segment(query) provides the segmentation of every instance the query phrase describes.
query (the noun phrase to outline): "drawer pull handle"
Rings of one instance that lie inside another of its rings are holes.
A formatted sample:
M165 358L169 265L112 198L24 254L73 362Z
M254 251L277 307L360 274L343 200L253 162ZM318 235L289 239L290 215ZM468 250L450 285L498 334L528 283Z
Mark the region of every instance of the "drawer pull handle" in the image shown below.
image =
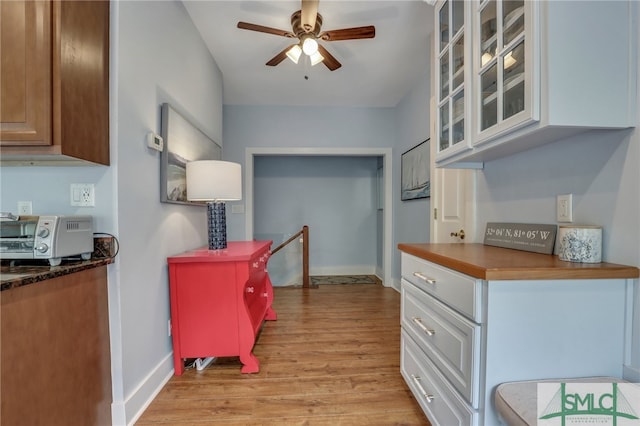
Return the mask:
M419 272L414 272L413 275L418 278L424 281L429 284L436 284L436 280L428 277L425 275Z
M428 336L432 336L435 335L435 330L427 328L422 322L422 319L418 317L414 317L413 316L412 321L420 327Z
M427 393L422 386L421 382L421 378L414 375L411 375L411 377L414 382L418 388L420 392L424 397L428 403L432 402L434 398L434 395L430 394Z

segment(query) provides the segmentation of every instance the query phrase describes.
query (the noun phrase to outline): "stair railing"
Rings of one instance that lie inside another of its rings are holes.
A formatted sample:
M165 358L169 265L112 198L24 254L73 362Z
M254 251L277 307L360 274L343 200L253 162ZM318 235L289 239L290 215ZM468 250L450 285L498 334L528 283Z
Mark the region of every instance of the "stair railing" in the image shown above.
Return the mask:
M302 262L303 266L303 283L302 288L310 288L309 265L309 229L307 225L304 225L301 230L292 236L286 241L282 243L272 250L272 255L274 254L299 237L302 236L303 250L302 256L303 256Z

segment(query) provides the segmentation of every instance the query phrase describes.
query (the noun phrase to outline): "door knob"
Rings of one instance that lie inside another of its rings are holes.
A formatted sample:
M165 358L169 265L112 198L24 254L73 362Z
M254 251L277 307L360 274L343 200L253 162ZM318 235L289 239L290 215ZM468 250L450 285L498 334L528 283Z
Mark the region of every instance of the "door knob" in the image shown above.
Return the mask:
M459 232L453 232L449 235L453 237L458 237L463 240L465 238L465 234L464 230L461 229Z

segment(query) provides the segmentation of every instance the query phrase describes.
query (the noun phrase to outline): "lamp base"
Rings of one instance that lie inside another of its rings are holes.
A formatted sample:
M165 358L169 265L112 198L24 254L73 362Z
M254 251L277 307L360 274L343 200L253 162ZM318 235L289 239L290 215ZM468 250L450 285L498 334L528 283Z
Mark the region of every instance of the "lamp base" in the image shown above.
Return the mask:
M224 202L208 202L207 205L208 231L208 249L211 250L224 249L227 247L226 224L226 206Z

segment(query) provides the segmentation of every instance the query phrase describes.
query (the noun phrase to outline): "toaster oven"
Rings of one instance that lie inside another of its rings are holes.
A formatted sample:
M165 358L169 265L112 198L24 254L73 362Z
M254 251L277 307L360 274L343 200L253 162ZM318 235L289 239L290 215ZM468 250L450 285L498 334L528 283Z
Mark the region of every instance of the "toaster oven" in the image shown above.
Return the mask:
M93 220L91 216L85 215L45 215L41 216L5 216L0 222L0 259L33 259L48 260L51 266L58 266L64 258L80 256L84 261L90 259L94 248L93 239Z

